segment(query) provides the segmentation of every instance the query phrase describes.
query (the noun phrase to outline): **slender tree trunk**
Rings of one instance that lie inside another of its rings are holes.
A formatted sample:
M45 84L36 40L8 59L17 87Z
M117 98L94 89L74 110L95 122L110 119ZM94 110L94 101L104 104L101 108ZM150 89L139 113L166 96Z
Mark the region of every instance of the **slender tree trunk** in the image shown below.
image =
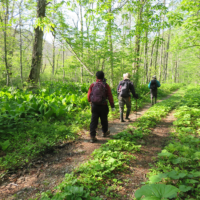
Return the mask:
M162 76L161 78L162 74L162 69L164 69L164 65L162 61L163 61L163 49L164 45L163 41L161 41L161 45L160 58L160 62L159 77L160 82L161 80ZM164 39L164 28L163 26L162 33L162 39ZM163 16L163 20L161 15L161 21L164 22L165 16ZM163 0L163 4L165 5L165 0Z
M55 32L53 36L54 37L53 42L52 57L53 55L52 60L52 74L54 77L55 67Z
M40 73L40 69L42 56L43 44L43 29L42 31L40 27L38 27L34 29L35 33L34 45L33 46L32 59L31 70L29 76L28 81L32 82L32 84L37 84L38 82L39 77ZM37 18L44 18L45 16L46 4L46 0L38 0L37 5Z
M63 66L62 65L63 69L63 81L64 83L65 76L65 72L64 65L65 57L64 53L65 55L64 47L64 43L63 45L63 60L62 58L63 64L62 62Z
M168 66L168 59L169 53L168 53L170 42L171 28L169 30L168 36L167 47L166 52L167 50L166 55L166 61L165 72L166 70L165 77L165 82L167 80L167 76Z
M159 40L160 36L160 31L159 31L156 44L156 49L155 62L155 73L157 76L157 64L158 52L159 44L160 38Z
M83 59L83 22L82 11L82 7L80 4L80 16L81 22L80 20L81 24L81 59ZM81 83L83 83L83 67L81 64Z
M6 85L9 86L10 82L10 71L8 63L8 57L7 42L7 30L8 16L9 12L8 7L8 0L6 0L6 8L5 8L6 10L4 18L4 30L3 28L4 38L4 59L6 71L7 78L6 81ZM3 25L3 19L1 18L0 18L2 23Z
M144 48L145 48L144 52L145 56L145 60L144 65L145 74L146 78L144 79L146 79L146 83L148 83L148 28L145 33L145 37L146 39Z
M155 40L153 40L152 43L151 56L149 70L149 81L151 78L151 74L152 76L151 72L153 61L153 56L154 50Z
M22 24L21 17L21 7L22 1L20 2L19 15L19 20L20 34L20 72L21 82L23 86L23 73L22 58L22 41L21 26L21 22Z
M177 74L178 68L178 55L176 55L176 58L175 69L174 82L175 83L177 83L177 76L178 72Z
M144 0L140 0L138 1L139 3L139 8L137 17L136 28L135 45L135 59L133 72L134 71L136 72L135 77L135 86L137 86L139 79L139 75L140 59L140 46L141 34L141 30L142 16L143 10Z
M108 24L108 32L109 40L110 54L110 60L111 74L111 87L113 87L113 51L112 36L112 21L113 20L109 19ZM110 16L112 15L111 10L111 4L110 2L109 12Z
M163 78L162 78L165 83L166 71L165 65L166 61L166 45L164 41L163 46L163 50L164 54L163 61Z

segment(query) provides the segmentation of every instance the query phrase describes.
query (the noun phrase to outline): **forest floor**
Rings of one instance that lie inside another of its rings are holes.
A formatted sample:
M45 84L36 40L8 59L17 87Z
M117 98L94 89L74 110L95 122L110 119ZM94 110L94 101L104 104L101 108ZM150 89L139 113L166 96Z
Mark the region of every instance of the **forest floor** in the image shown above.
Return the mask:
M0 199L16 200L37 199L41 193L47 190L54 191L54 187L61 183L66 173L71 173L74 168L89 159L92 152L106 142L110 138L103 138L100 127L97 131L98 143L89 143L89 131L84 130L80 133L80 137L77 141L68 144L60 148L56 148L54 152L49 152L31 163L26 167L10 173L4 180L0 180ZM117 178L123 182L122 189L116 192L123 196L123 200L130 200L134 198L134 192L141 187L141 183L146 181L146 175L149 171L150 167L149 164L153 164L155 162L155 158L165 145L169 138L170 127L175 119L172 112L165 118L152 130L152 134L144 137L139 141L142 146L141 151L134 154L137 159L130 163L129 169L129 173L118 174ZM112 136L122 131L128 127L128 125L144 114L152 105L148 104L141 109L137 113L133 113L129 116L131 120L123 123L120 123L119 119L115 119L109 122L109 128ZM114 198L108 198L102 195L100 197L107 200L110 200ZM159 102L170 97L173 93L172 94L161 100Z

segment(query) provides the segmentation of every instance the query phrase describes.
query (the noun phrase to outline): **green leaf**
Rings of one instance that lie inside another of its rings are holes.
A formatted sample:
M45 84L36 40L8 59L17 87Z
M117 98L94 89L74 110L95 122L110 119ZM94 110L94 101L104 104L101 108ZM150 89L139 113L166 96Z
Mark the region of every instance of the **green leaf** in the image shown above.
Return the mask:
M11 145L10 144L9 140L4 141L6 142L0 143L0 147L1 146L3 151L5 151L7 149L9 149L7 148Z
M162 150L162 152L157 155L160 157L173 157L174 155L166 150Z
M167 177L174 179L184 178L187 174L185 173L180 173L174 170L173 171L166 173Z
M199 177L200 176L200 172L194 172L191 174L195 177Z
M175 187L171 185L157 184L150 184L152 185L147 185L143 186L138 190L135 192L135 196L137 200L141 199L142 196L149 197L156 197L160 199L164 198L168 198L176 196L178 191L179 191L178 188Z
M142 198L142 200L160 200L160 198L156 197L144 197L146 198Z
M184 185L180 185L179 188L180 191L185 192L186 192L192 189L192 187Z
M167 175L165 174L160 174L152 176L149 178L149 179L151 183L153 183L160 182L162 179L167 177Z

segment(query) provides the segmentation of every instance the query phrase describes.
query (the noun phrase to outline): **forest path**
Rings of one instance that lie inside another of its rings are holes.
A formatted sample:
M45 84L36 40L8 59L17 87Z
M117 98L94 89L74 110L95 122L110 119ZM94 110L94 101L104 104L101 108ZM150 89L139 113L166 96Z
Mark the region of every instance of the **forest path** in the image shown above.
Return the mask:
M110 138L103 138L102 133L98 127L97 132L98 143L90 143L88 142L90 138L88 132L89 131L81 131L81 136L79 140L73 143L67 145L62 148L57 148L55 153L50 152L41 157L34 161L27 167L14 172L7 179L0 182L0 199L16 200L25 199L35 198L40 195L43 191L49 190L53 191L55 186L62 182L63 178L66 173L71 173L73 169L82 163L87 161L93 151L98 148ZM144 114L151 106L151 104L147 104L141 109L136 113L131 113L130 117L131 121L121 123L119 119L116 119L109 121L109 130L111 131L111 135L114 135L126 129L128 125ZM134 177L140 176L142 172L141 173L141 168L143 168L144 163L139 167L133 166L134 171ZM141 159L150 161L152 156L154 156L146 154L139 156L136 162L143 162ZM161 130L162 134L165 132L168 132L168 123L163 133L163 126L156 127ZM156 149L161 150L161 147L158 147L164 142L158 141L158 144L154 144L153 148L157 145ZM174 92L163 99L158 101L158 103L168 98L176 92ZM144 146L142 149L147 152L150 147L147 146L147 150ZM148 140L154 139L151 137L147 139L147 143L149 143ZM139 184L138 179L137 180L138 184L134 183L136 187ZM130 193L133 189L131 186L132 190L126 189ZM145 158L145 156L150 156L150 158ZM148 171L148 167L144 168ZM146 170L143 170L145 174L146 174ZM136 170L138 168L138 174Z

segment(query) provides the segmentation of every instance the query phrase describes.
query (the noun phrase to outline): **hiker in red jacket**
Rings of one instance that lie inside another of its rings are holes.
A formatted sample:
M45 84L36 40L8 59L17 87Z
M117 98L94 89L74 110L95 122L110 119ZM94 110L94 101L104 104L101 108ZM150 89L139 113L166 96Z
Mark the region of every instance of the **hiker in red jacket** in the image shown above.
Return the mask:
M104 75L103 71L98 71L96 74L96 82L95 82L90 85L87 97L88 97L88 101L91 102L92 110L92 114L90 126L90 134L91 140L89 141L93 143L97 141L96 134L96 129L98 124L98 120L100 116L101 121L103 136L104 137L108 136L110 133L110 131L108 129L108 116L109 110L106 99L107 100L108 99L112 109L113 112L114 110L114 103L113 98L110 87L106 82L106 79L104 79Z

